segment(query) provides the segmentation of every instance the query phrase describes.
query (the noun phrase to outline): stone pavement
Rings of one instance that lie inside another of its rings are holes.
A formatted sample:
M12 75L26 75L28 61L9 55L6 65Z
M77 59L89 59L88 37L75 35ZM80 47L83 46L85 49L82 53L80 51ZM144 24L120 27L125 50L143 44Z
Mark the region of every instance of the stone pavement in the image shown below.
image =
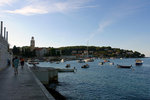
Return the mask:
M41 85L40 87L37 81L37 80L33 74L26 65L25 65L23 69L22 70L20 66L19 65L18 71L18 75L14 75L14 69L11 67L9 67L2 71L0 71L0 100L54 100L52 96L50 94L48 98L46 93L45 95L45 91L44 93L42 88L41 90Z

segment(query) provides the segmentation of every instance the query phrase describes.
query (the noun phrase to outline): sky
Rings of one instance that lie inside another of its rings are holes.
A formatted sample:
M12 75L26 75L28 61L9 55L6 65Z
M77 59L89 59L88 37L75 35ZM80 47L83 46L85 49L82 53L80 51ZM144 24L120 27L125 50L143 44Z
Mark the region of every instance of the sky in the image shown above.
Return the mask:
M84 45L93 46L110 46L114 48L119 48L128 50L139 51L140 53L144 53L147 57L150 57L150 47L149 43L150 37L150 0L0 0L0 20L4 22L4 25L9 33L9 40L10 47L17 46L29 46L30 44L31 37L34 36L35 42L36 47L53 47L74 46Z

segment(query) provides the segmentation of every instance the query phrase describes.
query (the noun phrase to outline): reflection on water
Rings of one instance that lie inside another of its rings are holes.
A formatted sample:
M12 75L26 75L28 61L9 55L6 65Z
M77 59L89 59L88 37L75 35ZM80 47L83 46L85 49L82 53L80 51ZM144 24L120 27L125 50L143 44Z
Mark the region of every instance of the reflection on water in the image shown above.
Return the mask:
M89 62L90 67L86 69L82 69L81 66L85 63L78 63L75 61L70 61L58 64L46 62L40 63L39 66L47 67L51 67L64 68L66 64L69 64L73 67L71 68L76 67L78 72L74 73L59 73L59 82L60 82L56 89L58 91L63 95L69 100L149 100L150 98L150 59L148 58L143 58L144 64L141 66L136 66L134 65L135 61L135 59L121 59L123 60L117 59L113 59L115 60L110 59L111 62L114 62L114 65L105 64L103 65L98 65L98 63L103 60L98 59L93 62ZM125 65L133 65L133 69L126 69L118 68L117 69L116 64Z

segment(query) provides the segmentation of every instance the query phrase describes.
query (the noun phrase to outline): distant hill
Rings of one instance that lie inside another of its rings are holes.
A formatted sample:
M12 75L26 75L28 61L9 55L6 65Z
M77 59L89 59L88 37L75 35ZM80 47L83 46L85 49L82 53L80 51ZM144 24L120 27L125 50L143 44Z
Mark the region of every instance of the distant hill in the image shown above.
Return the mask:
M47 52L42 56L58 56L63 55L72 56L70 55L78 56L80 56L78 57L83 56L83 57L89 55L87 56L97 57L106 58L110 57L119 58L140 58L145 57L145 55L140 53L141 52L136 51L120 49L121 48L113 48L109 46L107 47L90 46L86 47L88 46L71 46L56 48L51 47L47 48L43 47L45 48L40 48L36 47L34 51L30 51L30 47L26 46L22 47L18 47L14 46L12 50L15 55L18 55L26 57L35 57L37 56L36 52L40 50L44 49L44 52ZM40 53L39 51L38 53Z
M67 55L80 54L82 52L83 55L85 53L86 54L88 48L89 55L90 54L91 56L91 54L96 57L113 57L120 58L118 57L127 58L134 58L145 57L145 55L140 53L140 52L137 51L127 50L122 49L118 48L113 48L109 46L107 47L102 46L104 47L90 46L86 47L88 46L68 46L66 47L61 47L57 49L60 49L62 51L62 55Z

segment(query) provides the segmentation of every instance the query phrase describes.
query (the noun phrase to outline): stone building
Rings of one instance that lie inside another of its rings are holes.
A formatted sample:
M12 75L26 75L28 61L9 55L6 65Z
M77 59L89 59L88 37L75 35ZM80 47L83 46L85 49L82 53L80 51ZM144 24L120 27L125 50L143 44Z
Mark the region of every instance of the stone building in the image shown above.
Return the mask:
M6 32L6 28L4 28L4 34L3 31L3 23L1 20L1 24L0 35L0 70L6 67L8 63L8 60L12 60L10 58L9 48L8 39L8 32Z
M36 55L38 58L43 57L44 57L44 55L48 53L48 49L46 48L35 48Z
M32 36L30 44L31 51L33 51L35 48L35 41L33 36Z

